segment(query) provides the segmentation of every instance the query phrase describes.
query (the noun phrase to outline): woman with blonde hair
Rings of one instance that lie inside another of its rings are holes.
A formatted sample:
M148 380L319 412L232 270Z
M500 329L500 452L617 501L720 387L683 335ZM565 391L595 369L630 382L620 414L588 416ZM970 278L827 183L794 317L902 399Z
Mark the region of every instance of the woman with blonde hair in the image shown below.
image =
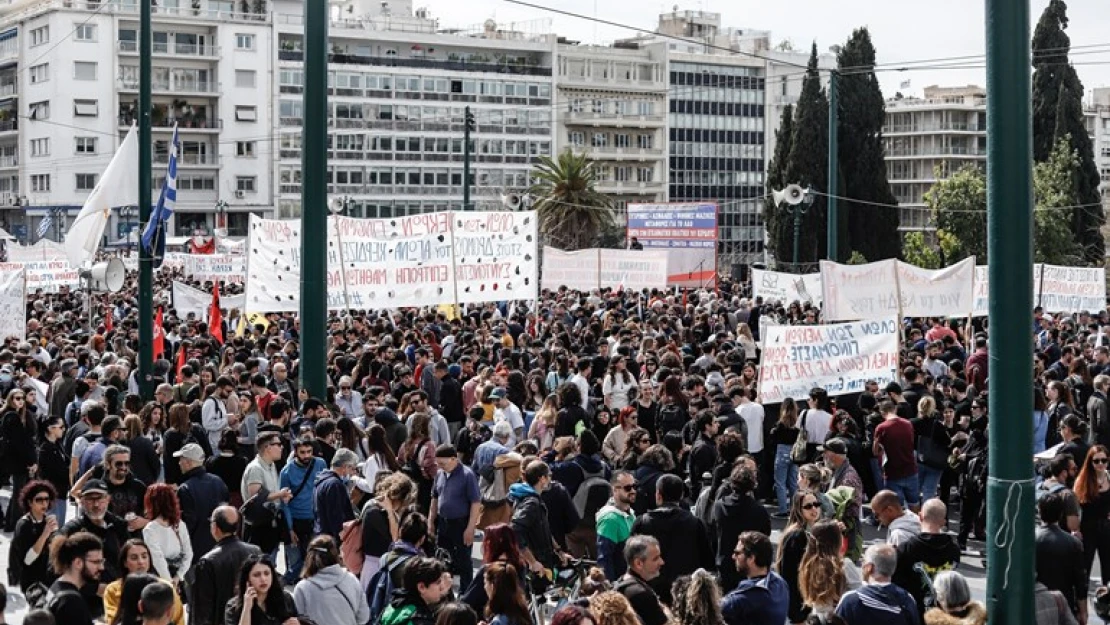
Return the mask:
M803 601L817 615L825 617L834 611L841 597L847 589L847 580L841 551L843 547L843 537L838 522L830 520L823 520L815 524L810 531L809 538L798 572L798 583Z
M812 493L819 501L821 505L821 519L832 519L835 515L835 507L824 492L832 476L831 472L826 466L810 463L798 467L798 490Z
M639 625L640 621L627 599L621 593L614 591L607 591L596 594L589 599L589 610L596 620L596 625Z
M770 444L774 446L775 453L774 460L774 487L778 503L777 518L785 518L789 511L789 504L794 495L796 489L798 468L791 458L791 449L797 439L799 432L797 425L798 412L797 405L793 399L788 397L784 400L780 409L778 422L772 427L770 434Z
M721 592L712 575L703 569L699 569L688 576L683 576L676 579L671 588L672 602L672 614L676 625L720 625L724 622L721 607Z
M545 451L553 446L555 438L555 429L558 411L558 403L556 394L552 393L547 395L532 422L528 434L528 438L536 441L540 450Z

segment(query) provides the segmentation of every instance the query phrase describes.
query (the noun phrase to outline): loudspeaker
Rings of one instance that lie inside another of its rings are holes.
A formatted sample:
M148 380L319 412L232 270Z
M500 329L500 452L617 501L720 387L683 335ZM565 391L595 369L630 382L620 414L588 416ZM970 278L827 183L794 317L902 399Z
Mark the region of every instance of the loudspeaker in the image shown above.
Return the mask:
M119 292L123 287L125 282L126 270L122 261L118 258L113 258L108 261L94 265L87 271L83 277L87 278L90 290L98 292Z

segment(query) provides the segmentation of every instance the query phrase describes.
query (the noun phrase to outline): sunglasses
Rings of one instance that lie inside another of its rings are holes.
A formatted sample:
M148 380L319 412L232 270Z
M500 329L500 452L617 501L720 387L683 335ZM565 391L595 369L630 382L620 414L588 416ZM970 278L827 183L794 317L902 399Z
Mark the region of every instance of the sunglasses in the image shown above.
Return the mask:
M36 496L31 500L35 503L49 503L53 501L53 497L48 496Z
M1092 464L1104 465L1110 463L1110 458L1104 457L1099 458L1092 458Z
M118 462L114 462L112 463L113 467L118 468L123 468L128 467L132 464L128 461L120 461Z
M804 510L819 509L822 505L818 502L807 503L802 505L801 508Z
M637 489L639 485L634 483L635 484L620 486L617 487L626 492L632 492Z

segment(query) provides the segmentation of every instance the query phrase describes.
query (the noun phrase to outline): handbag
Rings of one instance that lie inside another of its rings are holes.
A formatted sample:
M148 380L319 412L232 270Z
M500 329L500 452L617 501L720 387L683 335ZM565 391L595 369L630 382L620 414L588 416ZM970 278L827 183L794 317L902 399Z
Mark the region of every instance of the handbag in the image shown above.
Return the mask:
M942 470L948 466L948 450L936 442L934 438L935 430L937 424L935 417L928 435L921 435L917 437L916 446L917 451L916 456L917 461L925 466L933 469Z
M798 434L790 452L790 459L795 464L805 464L808 460L808 433L806 429L807 409L802 412L800 425Z

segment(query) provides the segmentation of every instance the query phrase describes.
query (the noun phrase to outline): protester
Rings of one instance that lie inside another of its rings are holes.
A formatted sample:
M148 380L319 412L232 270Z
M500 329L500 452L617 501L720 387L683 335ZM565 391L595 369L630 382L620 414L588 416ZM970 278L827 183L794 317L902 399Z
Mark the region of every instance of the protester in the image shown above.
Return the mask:
M236 579L235 594L227 603L222 625L299 625L300 621L297 617L297 609L291 594L284 589L279 575L274 566L269 560L259 555L254 555L247 558L243 563Z

